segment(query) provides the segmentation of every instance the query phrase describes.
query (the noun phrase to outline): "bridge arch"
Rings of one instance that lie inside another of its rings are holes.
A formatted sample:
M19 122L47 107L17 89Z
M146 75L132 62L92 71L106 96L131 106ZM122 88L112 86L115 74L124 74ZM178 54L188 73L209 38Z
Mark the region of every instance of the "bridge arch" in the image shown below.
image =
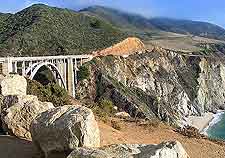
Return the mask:
M67 89L66 86L65 82L62 75L61 74L58 68L55 64L48 62L43 62L41 63L36 63L30 66L26 71L26 75L30 76L29 77L29 79L33 80L33 79L40 69L44 66L50 70L50 71L53 75L56 81L59 79L61 81L63 88ZM59 77L60 78L56 78L56 76L54 74L55 71L56 73Z
M39 69L43 66L49 70L54 76L53 76L56 81L60 83L60 86L65 88L71 96L75 97L77 80L77 75L78 67L83 65L82 64L89 61L93 59L93 55L89 54L90 55L66 55L52 56L20 57L12 57L0 58L0 65L2 65L2 69L1 67L0 70L2 73L6 75L12 73L16 73L25 77L32 78L30 79L35 79L35 74L37 74Z

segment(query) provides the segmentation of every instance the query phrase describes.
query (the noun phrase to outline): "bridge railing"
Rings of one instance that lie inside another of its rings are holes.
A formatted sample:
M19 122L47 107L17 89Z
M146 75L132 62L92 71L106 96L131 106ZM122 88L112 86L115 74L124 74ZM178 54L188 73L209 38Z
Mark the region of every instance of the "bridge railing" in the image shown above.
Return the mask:
M20 69L21 65L25 65L26 68L27 63L31 64L39 62L53 62L51 63L58 61L58 60L62 60L75 59L75 60L80 59L82 63L82 61L83 59L90 60L93 58L92 55L60 55L58 56L44 56L26 57L5 57L0 58L0 73L3 73L4 70L2 69L5 69L6 66L9 71L7 72L14 72L16 68L16 73L17 71L17 66ZM25 62L22 64L20 63ZM18 66L19 64L20 66Z
M2 63L8 60L15 61L34 61L41 60L39 61L44 60L50 60L65 59L77 59L81 58L86 59L84 58L88 59L92 59L93 56L91 55L70 55L62 56L64 55L61 55L57 56L43 56L27 57L10 57L0 58L0 63Z

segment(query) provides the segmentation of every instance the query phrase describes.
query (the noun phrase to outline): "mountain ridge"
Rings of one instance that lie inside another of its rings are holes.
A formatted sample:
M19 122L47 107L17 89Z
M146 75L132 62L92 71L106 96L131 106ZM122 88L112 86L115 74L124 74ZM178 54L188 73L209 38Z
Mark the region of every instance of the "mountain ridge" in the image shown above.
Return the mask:
M136 14L129 13L115 9L99 6L93 6L80 10L80 12L84 12L87 14L91 14L96 16L101 17L105 20L115 25L119 26L123 28L122 24L131 28L133 27L142 32L143 33L146 31L152 31L154 30L170 32L185 34L191 34L197 36L205 37L209 38L220 39L225 40L225 29L215 24L212 24L208 22L197 21L193 20L177 19L161 17L155 17L147 18L143 16ZM135 23L138 21L142 21L145 25L141 24L139 25Z
M121 31L117 28L106 22L98 18L85 15L68 9L64 9L42 5L33 5L19 12L12 15L5 19L3 24L0 23L0 55L3 56L19 56L48 55L71 54L79 54L91 52L96 49L102 49L110 46L122 40L127 37L126 34Z

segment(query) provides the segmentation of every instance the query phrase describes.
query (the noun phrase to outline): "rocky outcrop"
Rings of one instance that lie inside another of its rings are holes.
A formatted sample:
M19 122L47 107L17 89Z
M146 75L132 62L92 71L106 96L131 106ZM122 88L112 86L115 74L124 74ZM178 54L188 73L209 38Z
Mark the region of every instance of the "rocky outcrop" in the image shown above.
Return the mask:
M128 144L112 145L110 146L97 149L91 148L78 148L73 151L67 158L75 158L79 157L86 158L132 158L138 157L143 158L189 158L188 154L186 152L182 146L179 142L166 142L158 145L148 145Z
M97 123L91 110L85 107L70 105L59 107L47 111L42 113L36 117L33 121L31 125L31 129L32 139L35 144L44 152L46 157L53 152L66 152L71 151L76 148L85 146L88 147L100 147L100 138L99 129Z
M18 96L8 96L3 99L2 110L1 115L2 125L4 132L8 133L8 134L16 136L22 138L31 139L30 129L30 125L34 118L39 114L49 109L54 108L53 104L52 103L44 102L40 102L36 96L27 95L21 96L22 95Z
M160 49L155 49L152 51L140 54L131 55L125 58L120 56L115 56L97 57L85 66L89 67L90 75L87 79L79 82L77 88L77 95L80 98L95 100L102 97L112 100L114 104L122 111L128 112L133 117L139 116L151 119L152 118L157 117L164 121L178 125L182 125L188 115L201 115L205 112L215 112L216 110L225 108L225 66L224 62L215 57L209 57L184 54L183 53Z
M219 60L215 59L202 59L200 63L199 62L200 71L198 79L199 87L199 89L196 96L195 102L196 106L198 106L201 113L205 111L216 112L216 110L225 108L225 64Z
M27 87L27 82L25 78L19 75L11 75L13 74L9 75L3 78L3 80L1 82L1 91L3 96L14 95L26 95Z

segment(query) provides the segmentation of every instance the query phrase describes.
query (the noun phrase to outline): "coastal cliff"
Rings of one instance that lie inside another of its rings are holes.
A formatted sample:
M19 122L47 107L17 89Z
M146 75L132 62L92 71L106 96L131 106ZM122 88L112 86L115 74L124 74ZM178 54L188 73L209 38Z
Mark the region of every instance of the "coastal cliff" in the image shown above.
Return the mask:
M215 112L216 110L225 108L224 99L225 101L225 63L216 56L182 54L181 52L166 50L160 48L144 52L131 55L129 57L115 56L96 57L81 68L80 74L85 73L81 71L87 71L85 77L81 78L77 86L77 98L82 99L96 101L102 98L106 98L110 100L122 111L126 111L132 116L152 119L153 118L159 118L159 119L169 123L181 126L186 123L186 117L193 115L201 116L205 112Z

